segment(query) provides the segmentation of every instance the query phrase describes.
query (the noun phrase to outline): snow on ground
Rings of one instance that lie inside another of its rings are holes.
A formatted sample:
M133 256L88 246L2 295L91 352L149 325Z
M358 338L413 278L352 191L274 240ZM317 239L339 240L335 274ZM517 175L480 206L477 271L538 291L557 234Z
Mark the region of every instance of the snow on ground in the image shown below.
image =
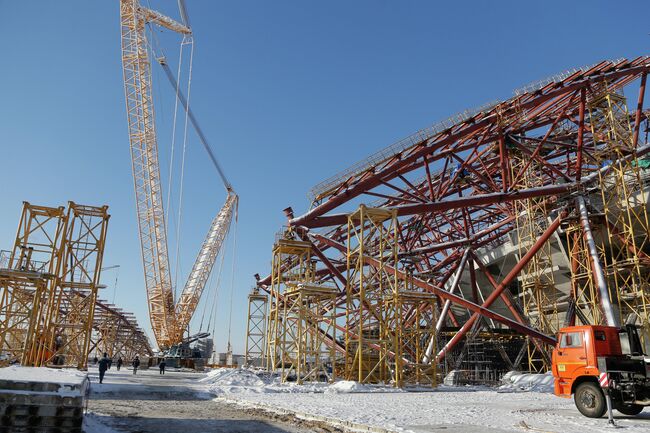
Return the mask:
M294 383L281 383L279 377L270 375L266 372L244 369L218 368L208 372L206 376L199 381L203 384L206 391L216 395L226 395L242 393L268 394L273 393L295 393L299 394L310 393L350 393L361 392L365 393L376 392L402 392L402 390L384 386L364 385L351 381L339 381L332 385L325 383L308 383L301 385Z
M84 415L83 425L83 429L84 433L121 433L104 424L101 420L101 417L91 412L89 412Z
M440 386L434 390L419 389L402 391L387 387L368 385L360 385L354 382L341 381L332 385L320 384L299 385L277 383L277 378L270 378L262 373L239 369L227 371L216 370L208 374L202 383L206 390L216 395L242 404L290 411L372 426L402 432L430 432L443 428L448 432L475 432L538 431L563 433L610 432L606 418L594 419L583 417L576 409L572 400L557 397L552 394L552 376L515 373L506 378L507 382L501 390L479 387L460 387ZM626 428L626 433L647 433L650 429L650 408L638 417L627 417L615 412L618 424ZM337 393L336 398L332 398L332 393Z

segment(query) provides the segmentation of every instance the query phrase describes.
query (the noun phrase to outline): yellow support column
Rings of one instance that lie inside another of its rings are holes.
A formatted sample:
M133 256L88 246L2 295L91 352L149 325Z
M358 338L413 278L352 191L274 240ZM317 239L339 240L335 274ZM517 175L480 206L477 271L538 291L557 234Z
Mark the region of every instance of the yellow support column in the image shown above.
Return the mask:
M394 265L397 261L397 247L396 243L397 227L396 211L391 210L371 208L361 205L358 210L348 216L347 257L346 314L346 329L345 342L346 352L344 376L348 380L355 380L361 383L372 383L389 382L392 378L388 363L389 349L394 343L394 337L389 330L391 318L395 318L395 311L385 308L393 297L398 284L396 274L386 271L386 265Z
M256 286L248 296L248 308L245 355L245 364L248 366L263 367L265 363L266 330L267 320L268 296L261 294Z

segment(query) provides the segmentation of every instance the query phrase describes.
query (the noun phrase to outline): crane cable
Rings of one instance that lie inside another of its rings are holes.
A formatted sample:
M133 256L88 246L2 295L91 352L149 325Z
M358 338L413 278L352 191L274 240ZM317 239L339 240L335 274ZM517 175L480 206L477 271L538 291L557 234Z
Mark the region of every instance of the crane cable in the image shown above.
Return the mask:
M220 264L219 268L219 272L216 286L215 287L215 293L213 298L213 302L211 308L208 324L206 328L209 332L212 325L212 330L211 334L214 335L214 327L216 324L216 314L219 291L221 287L222 270L225 260L225 251L222 255Z
M209 291L208 295L205 299L200 325L200 330L202 330L203 325L206 312L210 303L211 298L213 299L217 297L221 278L225 254L225 252L220 252L221 258L217 273L213 272L211 273L210 286L211 290ZM209 321L206 330L209 331L211 322L212 312L212 304L208 318ZM215 275L216 277L216 285L215 282ZM211 302L214 304L215 301Z
M171 150L169 168L167 195L167 206L165 214L165 221L169 221L169 211L171 200L172 181L173 175L174 159L174 155L176 136L177 117L178 107L178 89L176 89L176 95L174 107L174 112L172 128ZM177 79L180 83L181 77L181 69L183 58L184 44L181 42L179 53L179 57L177 75Z
M209 144L192 111L189 107L189 105L184 95L181 91L178 91L178 98L182 105L186 108L189 119L193 126L199 138L199 140L207 152L221 179L227 191L229 192L233 191L232 185L230 183L227 179L223 170L216 158ZM176 89L178 88L178 84L164 58L164 57L158 59L159 63L162 67L172 87Z
M190 46L190 54L188 75L187 92L188 104L185 105L185 120L184 127L183 146L179 191L178 216L177 220L176 245L175 268L174 275L174 299L177 299L178 280L179 274L180 250L180 231L182 223L183 198L185 165L186 157L187 143L189 102L191 94L192 68L193 64L193 53L194 47L193 40L191 37L189 42ZM186 43L184 38L182 43ZM177 90L177 94L181 91Z
M230 297L229 313L228 332L228 351L232 350L231 349L231 327L232 321L233 299L234 286L236 263L237 232L238 220L238 210L236 207L235 214L235 223L233 237L233 257L231 278Z
M211 272L209 280L207 284L208 286L208 290L206 294L201 296L201 300L203 300L203 309L201 314L201 318L199 326L199 333L202 332L205 315L207 308L207 306L210 302L211 297L213 296L214 284L215 277L216 273L215 272Z

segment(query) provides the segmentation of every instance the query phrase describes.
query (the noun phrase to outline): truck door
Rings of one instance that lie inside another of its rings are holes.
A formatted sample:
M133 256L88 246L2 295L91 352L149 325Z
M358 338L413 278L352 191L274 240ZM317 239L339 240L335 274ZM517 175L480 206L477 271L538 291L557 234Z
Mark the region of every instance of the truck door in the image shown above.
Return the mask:
M585 338L584 331L561 332L559 336L558 348L556 352L556 358L554 363L557 369L557 374L558 380L556 385L560 395L571 395L571 386L574 379L581 374L588 363L587 358L587 353L585 345Z

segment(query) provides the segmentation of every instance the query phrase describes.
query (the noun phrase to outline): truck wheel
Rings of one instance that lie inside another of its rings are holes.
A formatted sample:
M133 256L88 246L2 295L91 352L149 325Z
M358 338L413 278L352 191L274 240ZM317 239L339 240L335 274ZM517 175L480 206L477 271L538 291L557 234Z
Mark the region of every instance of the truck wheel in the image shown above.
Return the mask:
M625 415L633 416L637 415L642 412L644 407L640 405L634 404L620 404L616 406L616 410Z
M584 416L592 418L600 418L606 413L606 402L605 397L600 387L594 383L590 382L586 382L579 385L576 390L574 398L575 404L577 408Z

